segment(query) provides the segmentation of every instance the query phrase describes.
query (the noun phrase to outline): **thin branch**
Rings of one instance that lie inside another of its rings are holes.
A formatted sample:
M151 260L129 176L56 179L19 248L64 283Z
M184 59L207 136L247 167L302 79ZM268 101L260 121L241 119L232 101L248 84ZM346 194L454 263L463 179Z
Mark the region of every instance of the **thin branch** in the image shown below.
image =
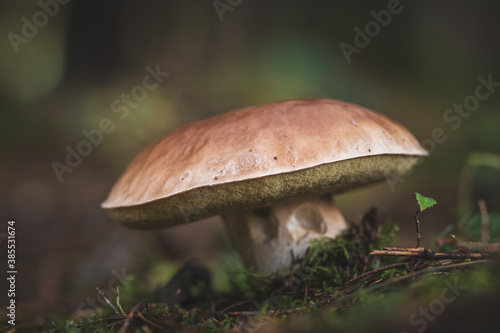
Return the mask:
M478 202L480 212L482 225L481 223L481 242L484 244L488 244L490 241L489 225L489 221L487 209L486 204L484 200L480 199Z
M347 286L364 278L369 277L379 272L386 271L384 270L400 267L404 267L408 263L404 262L400 262L402 263L397 263L378 268L359 275L358 276L353 278L346 283L345 286Z
M479 253L458 253L452 252L440 253L436 253L429 250L425 250L420 252L414 251L401 251L379 250L373 250L369 255L387 256L391 256L414 257L429 260L452 259L482 259L484 258L483 254Z
M417 210L414 215L415 222L416 228L416 239L417 237L416 244L416 248L420 248L421 246L421 238L420 227L419 214L419 210Z
M120 303L120 297L119 286L116 286L116 290L117 294L116 299L117 306L120 311L125 318L126 316L126 314L122 307Z
M265 312L266 317L267 316L273 316L279 314L290 314L299 312L303 312L304 310L300 308L296 309L282 310L269 310ZM236 311L234 312L229 312L225 313L226 315L233 316L237 316L241 315L246 316L256 316L264 313L260 311Z
M118 332L119 333L125 333L128 331L129 327L130 326L135 315L136 314L143 310L143 309L148 307L148 301L145 299L143 299L133 307L127 316L122 326Z
M238 306L247 304L251 302L253 300L244 300L246 301L241 301L228 306L225 308L217 312L220 314L225 314L228 310Z
M486 259L484 260L480 260L447 265L443 266L435 266L420 270L392 280L387 281L358 290L357 291L339 299L334 299L333 296L328 299L324 305L330 307L338 305L344 303L349 300L356 297L366 293L398 283L412 278L417 276L426 274L428 273L441 272L457 268L460 268L475 265L487 263L492 260Z
M160 325L150 320L144 316L141 312L137 312L137 314L141 319L142 320L146 323L154 327L163 331L166 331L167 329L167 328Z
M237 316L241 315L246 316L256 316L262 313L261 311L236 311L234 312L229 312L225 313L226 315L233 316ZM269 313L269 312L270 311L266 312Z
M396 278L393 280L385 283L390 284L389 282L397 283L417 276L427 274L427 273L442 272L453 269L482 264L490 262L490 259L481 259L483 260L471 261L439 266L434 266L407 274L407 275Z
M389 247L383 247L383 250L394 251L406 251L417 252L421 252L425 250L426 249L422 247L414 248L407 248Z
M96 287L96 289L98 293L106 302L110 307L114 310L115 314L123 316L117 309L110 301L106 296L104 292L98 287Z
M459 240L457 240L457 248L469 251L474 250L482 251L484 254L489 256L494 255L499 255L500 253L500 243L494 243L484 244L477 242L470 242Z

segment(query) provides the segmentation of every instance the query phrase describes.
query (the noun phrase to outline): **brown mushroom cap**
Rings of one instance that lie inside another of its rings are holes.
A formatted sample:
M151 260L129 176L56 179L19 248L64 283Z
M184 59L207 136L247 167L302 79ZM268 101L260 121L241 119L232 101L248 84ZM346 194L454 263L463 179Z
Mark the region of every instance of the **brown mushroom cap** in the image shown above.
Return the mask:
M318 193L336 192L386 179L385 172L402 174L410 169L420 157L428 154L408 130L384 116L357 105L335 100L321 99L293 100L245 108L183 126L150 145L137 156L111 190L108 198L102 205L116 220L129 227L144 229L154 229L173 226L234 210L252 208L267 205L275 201Z

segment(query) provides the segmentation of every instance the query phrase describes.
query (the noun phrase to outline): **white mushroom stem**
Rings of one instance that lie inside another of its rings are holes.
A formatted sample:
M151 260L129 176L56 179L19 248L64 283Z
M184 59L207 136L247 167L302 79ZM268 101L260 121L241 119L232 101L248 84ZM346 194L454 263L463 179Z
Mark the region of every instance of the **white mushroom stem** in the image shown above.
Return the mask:
M329 195L277 203L271 206L256 209L227 213L222 216L228 235L233 246L239 253L247 267L253 267L257 273L263 274L280 273L290 270L293 259L303 256L312 240L319 237L328 237L333 238L346 228L346 223L341 213L333 203Z

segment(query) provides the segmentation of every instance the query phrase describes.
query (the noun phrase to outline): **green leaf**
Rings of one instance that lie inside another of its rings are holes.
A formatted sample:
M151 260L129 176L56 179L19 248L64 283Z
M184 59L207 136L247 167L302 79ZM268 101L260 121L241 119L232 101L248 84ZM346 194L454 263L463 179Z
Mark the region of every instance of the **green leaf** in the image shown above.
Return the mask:
M416 198L420 207L420 211L423 211L428 208L433 206L437 203L435 199L421 195L420 193L414 193L416 194Z

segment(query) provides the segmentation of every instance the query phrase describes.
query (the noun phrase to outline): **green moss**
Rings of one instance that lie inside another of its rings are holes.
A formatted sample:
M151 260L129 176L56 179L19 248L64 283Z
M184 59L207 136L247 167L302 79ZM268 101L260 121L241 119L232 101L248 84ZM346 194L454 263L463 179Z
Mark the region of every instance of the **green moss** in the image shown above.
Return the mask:
M281 323L279 327L281 332L350 332L415 331L424 327L417 323L423 323L423 311L430 308L431 319L424 322L434 331L446 331L445 327L455 332L464 331L460 325L454 325L461 316L465 316L473 328L482 322L476 319L484 312L482 319L488 318L489 324L482 327L488 327L497 321L496 317L491 315L492 304L498 305L500 267L497 262L489 265L478 266L468 271L464 271L459 269L437 275L424 275L411 284L406 283L402 284L392 283L383 288L367 289L356 295L356 302L351 302L347 308L342 301L335 306L316 311L308 315L303 315ZM458 285L460 289L452 289ZM448 298L443 300L443 294ZM439 304L443 304L442 311Z
M75 321L68 319L60 323L52 322L52 327L46 331L52 333L96 333L113 332L107 326L104 320L96 320L92 318L83 318L79 321Z
M381 278L388 277L391 279L398 278L407 275L407 270L405 269L389 269L382 272L381 277Z
M279 311L293 309L297 311L308 312L314 311L320 302L333 295L348 281L356 276L381 265L380 259L368 256L374 246L378 247L382 243L386 246L392 245L397 229L393 224L387 223L381 228L376 227L373 215L375 211L370 211L360 223L351 223L349 229L339 237L333 238L318 238L311 243L305 256L294 264L294 270L282 276L268 276L256 274L251 271L242 271L232 272L233 292L255 300L252 304L255 310L259 310L264 314L269 310ZM390 272L391 277L405 275L405 270ZM389 258L388 262L394 260Z

